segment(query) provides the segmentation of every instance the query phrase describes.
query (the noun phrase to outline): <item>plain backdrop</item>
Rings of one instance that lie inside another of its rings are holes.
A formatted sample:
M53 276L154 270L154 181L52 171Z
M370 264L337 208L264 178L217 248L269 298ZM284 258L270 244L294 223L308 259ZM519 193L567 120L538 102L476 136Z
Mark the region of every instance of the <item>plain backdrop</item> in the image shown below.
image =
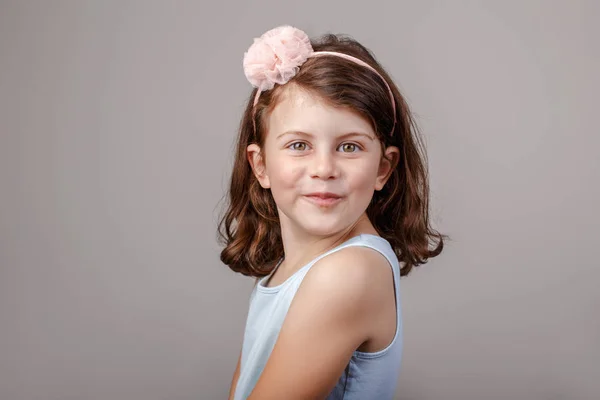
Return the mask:
M241 58L255 37L276 26L289 23L315 37L327 32L349 34L371 49L399 86L416 115L429 151L432 226L453 237L442 254L401 280L406 345L396 398L401 400L600 399L600 277L598 257L600 217L598 104L600 60L598 1L252 1L1 1L0 15L0 400L160 400L225 399L239 352L253 280L234 273L219 261L216 224L231 168L233 145L242 111L252 88L243 73Z

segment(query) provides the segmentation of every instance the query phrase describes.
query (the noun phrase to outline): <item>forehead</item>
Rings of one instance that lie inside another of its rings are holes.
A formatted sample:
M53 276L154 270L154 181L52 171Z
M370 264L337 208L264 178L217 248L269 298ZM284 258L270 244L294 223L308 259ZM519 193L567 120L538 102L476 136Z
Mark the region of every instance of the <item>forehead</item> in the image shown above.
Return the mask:
M334 136L341 135L351 132L359 132L375 136L371 123L357 112L346 107L335 107L318 96L307 91L291 87L282 92L278 103L269 115L268 130L268 136L275 137L280 133L292 130L306 132L319 136Z

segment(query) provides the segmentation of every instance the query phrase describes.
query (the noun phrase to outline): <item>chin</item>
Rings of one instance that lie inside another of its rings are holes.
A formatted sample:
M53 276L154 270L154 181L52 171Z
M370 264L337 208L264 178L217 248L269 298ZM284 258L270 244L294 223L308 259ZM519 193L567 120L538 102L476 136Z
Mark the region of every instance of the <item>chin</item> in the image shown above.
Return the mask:
M338 219L328 221L327 218L315 218L308 222L305 217L301 224L300 222L298 226L308 234L314 236L324 237L333 235L339 232L344 229L344 228Z

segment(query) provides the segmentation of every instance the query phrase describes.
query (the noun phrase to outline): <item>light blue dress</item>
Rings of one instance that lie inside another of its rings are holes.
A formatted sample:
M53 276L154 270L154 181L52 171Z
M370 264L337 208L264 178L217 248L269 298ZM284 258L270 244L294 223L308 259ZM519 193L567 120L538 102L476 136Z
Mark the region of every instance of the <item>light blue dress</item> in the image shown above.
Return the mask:
M388 241L376 235L363 234L351 238L334 248L320 255L301 268L280 285L272 287L263 286L276 269L256 284L250 296L250 302L244 335L239 376L234 397L235 400L244 400L250 395L265 366L276 341L290 305L305 275L316 262L327 255L350 246L360 246L372 248L386 257L392 269L396 296L397 322L396 333L392 342L383 350L372 353L355 351L332 392L328 395L327 400L367 400L371 399L382 400L393 399L400 370L403 344L402 335L402 319L400 293L400 268L398 260Z

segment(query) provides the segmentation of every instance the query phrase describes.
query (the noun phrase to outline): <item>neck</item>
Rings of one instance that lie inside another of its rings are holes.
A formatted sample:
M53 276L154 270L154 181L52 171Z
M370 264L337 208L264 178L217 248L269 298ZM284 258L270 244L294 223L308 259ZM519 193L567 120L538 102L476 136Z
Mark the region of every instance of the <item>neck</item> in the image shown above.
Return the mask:
M281 230L284 253L284 260L278 268L278 269L287 271L291 274L321 254L335 247L353 237L362 234L377 234L377 232L367 217L366 213L365 213L353 224L344 230L325 236L316 236L309 233L292 224L290 220L281 220Z

